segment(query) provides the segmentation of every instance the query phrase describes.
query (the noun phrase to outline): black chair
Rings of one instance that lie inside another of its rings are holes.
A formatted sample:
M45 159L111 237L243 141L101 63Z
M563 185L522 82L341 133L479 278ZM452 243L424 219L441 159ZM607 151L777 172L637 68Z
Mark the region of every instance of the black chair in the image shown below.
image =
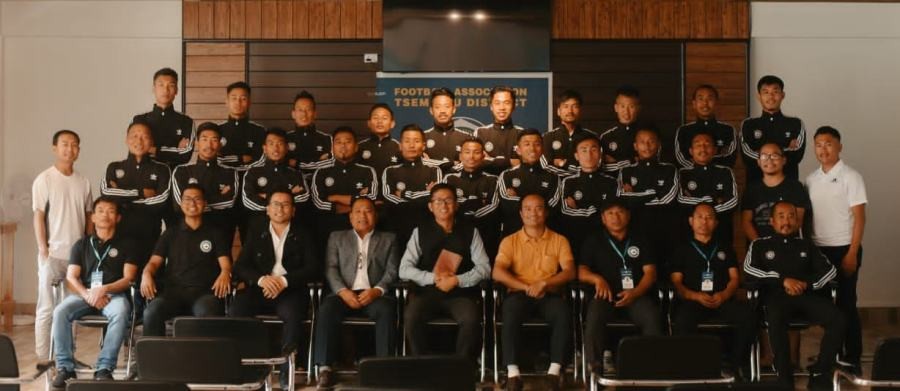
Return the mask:
M704 384L700 385L696 384L677 385L667 388L668 391L793 391L793 388L775 383L765 382L761 383L740 383L718 384Z
M192 337L229 338L238 348L242 363L245 381L265 377L267 389L270 384L270 374L274 372L276 366L287 363L290 371L288 379L288 385L291 390L295 383L293 372L295 363L294 358L294 351L286 352L281 351L280 345L273 345L266 324L261 320L253 318L211 317L202 318L195 317L176 317L173 324L173 334L175 338Z
M900 388L900 338L891 338L880 341L876 348L873 361L871 379L865 379L839 369L835 371L833 381L834 390L841 390L840 378L842 377L848 380L853 385L865 387L870 387L874 391Z
M142 380L183 383L191 389L257 390L264 387L265 382L263 378L247 381L244 377L240 347L230 338L188 338L146 337L139 340L136 345L137 356L140 357L138 367Z
M17 358L12 340L6 335L0 334L0 391L19 391L20 385L31 383L43 375L46 371L52 367L52 362L44 362L38 363L36 373L25 376L20 376Z
M359 373L359 386L351 389L372 391L377 390L422 390L445 391L474 390L477 384L475 364L469 358L454 356L418 356L414 357L366 358L360 362Z
M66 391L188 391L189 389L185 384L179 383L160 382L150 381L100 381L78 380L72 380L67 383Z
M490 289L490 281L484 280L479 284L480 292L480 304L482 308L482 329L480 359L479 371L480 375L480 381L485 380L486 366L486 347L488 332L487 328L488 324L487 318L488 314L487 300L487 296ZM447 317L443 318L437 318L427 322L427 325L435 327L455 327L459 324L451 318ZM411 292L414 287L413 283L407 282L402 282L401 294L403 311L405 311ZM405 327L402 331L402 352L403 356L407 356L407 339Z
M621 387L666 387L681 384L701 384L734 383L734 377L722 377L721 342L718 337L706 335L695 335L697 336L625 337L620 343L617 356L617 377L613 379L592 374L591 390L595 390L597 385Z

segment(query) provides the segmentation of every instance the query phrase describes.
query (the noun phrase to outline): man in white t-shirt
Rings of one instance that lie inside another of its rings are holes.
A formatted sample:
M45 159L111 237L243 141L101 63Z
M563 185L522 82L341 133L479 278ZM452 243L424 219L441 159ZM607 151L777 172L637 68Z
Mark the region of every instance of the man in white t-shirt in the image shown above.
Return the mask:
M54 134L52 141L52 150L56 159L54 165L40 173L35 179L32 186L32 207L34 214L34 228L38 251L38 296L36 308L35 331L36 354L38 358L49 357L49 346L54 300L52 292L52 281L64 278L72 247L80 239L91 229L88 217L92 208L92 196L90 183L87 178L74 171L74 163L78 157L80 149L80 137L72 130L60 130Z
M836 279L838 283L837 305L846 318L847 324L843 350L839 362L857 375L861 373L860 358L862 348L861 327L858 313L856 288L862 253L861 243L865 224L865 207L867 200L863 177L839 158L842 147L840 133L834 127L822 126L816 132L814 138L816 157L821 166L809 175L806 180L813 211L813 230L812 239L822 252L840 271Z

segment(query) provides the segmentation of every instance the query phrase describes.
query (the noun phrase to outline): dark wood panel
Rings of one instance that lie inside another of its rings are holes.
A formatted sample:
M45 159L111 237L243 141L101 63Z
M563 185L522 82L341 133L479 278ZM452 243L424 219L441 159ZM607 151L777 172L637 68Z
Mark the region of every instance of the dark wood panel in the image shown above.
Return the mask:
M186 56L205 55L245 55L245 43L213 43L191 42L186 44Z
M275 71L314 70L353 71L375 71L380 70L380 64L369 64L363 63L363 59L361 54L353 56L251 56L250 61L250 68L259 71Z
M308 55L355 55L363 53L382 53L382 45L380 41L365 41L337 42L321 41L319 42L299 42L255 43L250 46L250 55L283 55L287 56Z
M228 55L226 56L188 56L185 61L185 69L188 71L244 71L245 67L245 56L240 56Z
M249 79L250 85L266 85L288 87L370 87L374 89L376 82L376 78L374 72L255 72L251 71Z
M367 103L368 102L374 102L374 88L303 88L315 96L317 102ZM275 103L292 102L294 97L302 89L300 88L266 87L256 86L253 90L253 98L256 103Z
M316 108L317 118L330 119L351 118L362 119L366 119L371 106L369 103L345 103L339 104L317 103ZM291 102L292 98L283 103L254 103L251 110L252 118L259 120L273 119L277 120L290 118L290 113L293 107Z
M239 71L209 72L203 72L198 71L194 72L190 72L189 75L185 80L185 85L187 88L194 87L218 87L229 84L236 81L240 81L244 79L246 73Z
M293 2L293 39L306 39L309 35L309 15L308 0L297 0Z
M279 39L293 39L293 26L294 28L293 20L294 16L293 11L294 8L291 0L279 0L277 4L276 37Z

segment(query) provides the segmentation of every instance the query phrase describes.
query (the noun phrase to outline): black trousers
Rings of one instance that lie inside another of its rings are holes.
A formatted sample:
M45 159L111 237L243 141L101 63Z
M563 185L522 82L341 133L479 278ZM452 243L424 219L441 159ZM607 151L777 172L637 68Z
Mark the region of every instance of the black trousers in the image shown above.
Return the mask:
M845 323L843 315L829 299L810 292L797 296L790 296L779 286L766 293L765 299L766 311L770 340L774 354L775 366L780 382L786 385L793 385L793 370L790 359L790 345L788 335L788 326L790 321L800 315L803 319L822 326L825 332L821 342L817 365L812 371L818 373L831 373L836 359L836 355L841 348L845 329Z
M615 307L614 303L601 299L592 299L587 308L584 333L585 353L588 362L595 366L594 371L603 371L599 366L608 336L607 331L607 324L616 319L629 319L640 329L642 335L655 336L662 335L662 315L656 300L652 297L646 294L639 297L628 306L620 308Z
M165 336L165 321L178 316L185 316L208 317L224 315L224 301L216 297L209 288L188 288L167 286L164 291L148 303L144 311L144 336Z
M365 307L358 310L354 310L347 306L339 296L332 294L323 300L323 304L319 310L316 325L315 352L315 364L320 365L332 365L336 360L340 349L342 322L346 316L364 316L375 321L376 356L381 357L392 356L396 350L396 326L397 318L396 299L391 296L381 296Z
M253 285L237 293L230 316L239 317L250 317L261 314L268 314L275 313L283 323L283 336L282 347L283 351L289 351L297 348L303 340L302 334L303 322L308 318L309 294L305 287L299 287L285 290L274 299L265 299L261 287Z
M731 324L734 330L732 356L732 364L735 369L748 365L751 346L757 333L758 321L756 314L746 302L741 302L733 299L725 302L715 309L708 308L694 301L678 301L674 309L672 329L674 335L688 335L697 333L697 326L699 322L712 319L723 321Z
M518 350L521 345L520 335L523 324L536 315L545 321L549 323L551 329L550 346L550 359L551 363L565 364L566 352L572 345L572 325L570 308L562 296L549 293L538 299L527 296L524 292L508 293L503 302L501 310L503 322L501 332L503 361L505 365L516 365Z
M862 335L861 324L857 304L857 282L863 254L862 247L857 254L858 262L856 271L850 276L845 275L840 263L849 250L849 246L840 246L836 247L820 247L821 251L838 270L836 280L838 284L836 303L839 310L843 313L846 323L846 331L844 342L842 359L855 365L859 365L862 351Z
M429 348L427 328L427 322L439 317L448 317L457 322L456 355L476 358L480 352L481 332L481 310L474 298L463 295L454 295L445 293L431 286L423 289L413 297L404 314L404 323L411 354L416 355L422 355L429 354Z

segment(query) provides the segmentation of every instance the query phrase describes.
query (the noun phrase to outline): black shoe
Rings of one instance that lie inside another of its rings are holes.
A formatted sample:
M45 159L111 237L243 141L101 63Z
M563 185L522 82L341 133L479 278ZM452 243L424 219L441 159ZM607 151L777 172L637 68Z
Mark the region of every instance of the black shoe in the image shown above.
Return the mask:
M825 373L814 373L810 375L807 389L812 390L833 390L832 377Z
M101 369L96 371L95 371L93 376L93 380L98 381L110 381L114 380L113 376L112 375L112 371L108 369Z
M71 370L71 371L64 368L57 369L57 373L52 382L52 387L56 389L65 389L67 380L74 379L77 377L75 371Z
M335 383L332 372L331 370L321 370L318 374L318 382L317 389L328 389L333 388Z
M521 376L516 376L514 377L508 377L506 383L506 391L522 391L524 387L523 382Z

